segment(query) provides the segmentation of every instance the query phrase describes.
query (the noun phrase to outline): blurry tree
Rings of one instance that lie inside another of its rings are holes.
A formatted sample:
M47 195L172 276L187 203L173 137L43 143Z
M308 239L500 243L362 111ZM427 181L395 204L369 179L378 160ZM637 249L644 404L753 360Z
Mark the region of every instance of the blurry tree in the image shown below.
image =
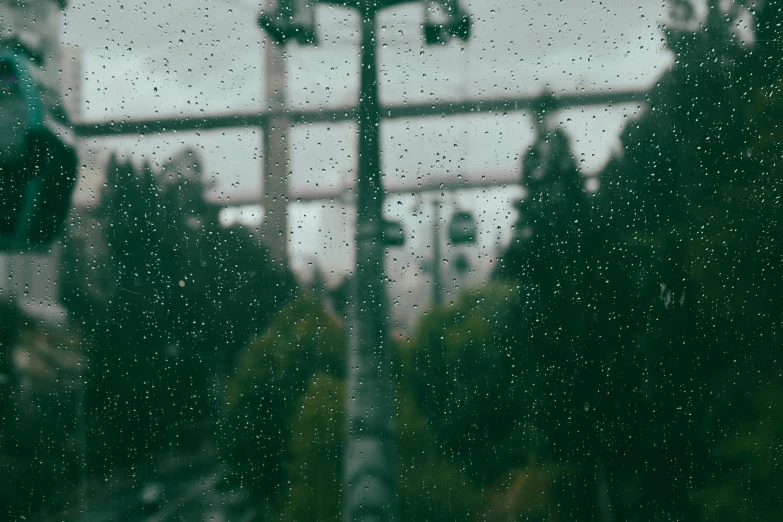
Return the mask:
M403 349L401 356L401 385L402 407L409 418L400 434L401 448L418 439L420 449L400 461L404 467L411 466L410 474L418 473L423 484L430 485L429 513L437 507L449 514L442 519L517 520L523 515L530 520L551 520L543 516L548 508L542 498L551 498L551 489L543 490L537 476L540 469L539 456L547 441L536 420L542 411L536 391L540 384L534 361L520 348L519 329L515 325L517 318L518 302L527 300L516 286L495 284L481 292L463 294L454 306L434 311L423 319L414 337ZM519 497L506 502L509 489L519 492Z
M262 520L317 521L340 518L342 499L342 450L344 442L345 369L346 343L341 321L323 295L305 292L289 303L272 322L264 334L248 345L240 360L238 371L230 383L224 420L219 431L223 454L230 465L233 482L254 492ZM397 443L400 510L405 520L443 522L454 520L470 520L479 515L482 503L479 491L465 472L465 461L454 458L431 428L411 393L410 372L401 369L414 362L404 348L398 363L398 392Z
M147 163L139 170L129 161L110 160L105 189L96 208L78 212L72 219L71 232L66 242L63 295L71 320L79 326L88 348L90 370L88 399L93 465L106 468L137 461L150 463L160 450L189 452L213 432L211 425L219 416L225 380L234 368L237 352L253 336L264 330L269 318L283 306L294 286L292 276L270 265L266 248L253 233L241 227L225 228L219 222L218 207L204 201L201 174L192 153L184 153L180 162L170 162L157 172Z
M313 422L327 421L330 415L321 408L334 405L331 397L339 392L337 382L343 380L345 368L345 341L342 327L336 316L330 315L315 296L306 292L293 300L276 316L262 336L253 341L241 355L237 372L229 384L224 420L220 433L221 449L236 472L238 481L271 500L279 499L286 489L282 487L293 474L287 466L293 455L302 454L301 444L293 440L294 428L307 417ZM326 437L317 444L337 441L337 449L341 445L342 420L334 426L330 421L325 425L308 426L309 430L317 430ZM327 397L312 397L307 404L308 390L322 389ZM300 428L298 437L311 437L312 433ZM339 454L331 453L332 459L339 459ZM341 405L333 416L337 420ZM339 495L332 492L338 502ZM327 469L340 468L334 465Z
M780 458L780 426L773 414L783 406L780 354L783 305L780 288L781 154L779 122L782 79L779 64L764 50L781 44L781 8L773 3L749 4L708 1L703 11L695 2L676 2L664 34L676 60L672 69L650 93L649 111L622 134L623 153L600 174L601 190L589 195L560 130L547 131L524 157L525 189L515 241L504 254L496 275L517 289L507 304L472 313L470 301L426 319L414 340L416 397L446 451L459 459L479 486L526 466L524 457L552 468L546 491L560 518L587 520L697 520L778 519L782 514L777 474L768 462ZM508 436L514 423L527 422L536 438ZM489 289L488 303L502 294ZM506 503L525 496L523 487Z
M11 423L11 411L13 402L10 395L16 375L13 360L13 350L16 346L25 324L29 320L15 301L9 298L1 298L0 303L0 421L4 427ZM5 438L8 434L7 430L0 430L0 447L5 447L6 443Z
M287 447L286 471L290 481L282 487L288 500L282 504L276 520L295 522L339 519L342 500L342 447L344 443L344 423L345 387L344 382L331 373L317 370L310 379L304 392L299 398L288 421L290 432Z
M17 448L19 431L16 420L17 414L15 406L16 399L14 395L18 394L17 375L13 359L13 353L24 330L25 323L30 320L13 299L3 297L0 301L0 476L6 485L0 493L0 517L13 519L22 514L29 514L29 510L24 510L24 505L29 499L24 493L23 486L32 487L30 480L36 476L34 462L20 453Z
M7 520L37 519L61 509L70 499L77 476L79 451L74 439L76 421L73 414L75 410L74 375L80 355L74 351L76 339L67 331L31 317L15 300L3 297L0 301L0 409L0 480L4 484L0 494L0 518Z
M770 59L770 50L781 44L781 7L772 2L750 4L754 16L740 3L709 2L706 14L694 15L666 35L677 60L671 72L652 94L650 114L628 129L623 139L625 155L607 169L605 176L613 190L610 200L619 221L629 223L628 241L644 256L638 279L649 303L657 294L662 303L647 314L647 323L635 336L638 349L657 356L652 382L659 406L654 413L659 427L668 427L667 444L690 432L687 442L664 453L672 464L671 480L684 492L710 486L689 498L709 520L780 518L783 513L777 482L758 457L777 458L781 447L773 441L782 435L767 414L783 403L778 356L782 342L779 328L783 315L781 292L781 210L780 127L776 117L782 106L780 61ZM699 30L686 30L699 21Z
M455 461L480 488L495 480L512 465L524 465L528 459L525 446L509 444L510 438L522 436L526 430L527 404L520 399L529 395L530 381L524 377L527 368L515 337L516 331L508 326L513 322L509 314L518 295L510 289L500 286L484 293L465 295L457 306L435 311L423 319L416 335L403 352L403 369L437 442L444 454Z
M457 458L440 440L441 433L432 428L438 425L429 422L427 414L423 413L414 394L409 372L404 370L406 357L403 351L400 362L401 368L396 393L398 403L397 432L397 473L400 516L402 520L438 522L480 519L481 512L482 502L481 490L466 471L465 460Z

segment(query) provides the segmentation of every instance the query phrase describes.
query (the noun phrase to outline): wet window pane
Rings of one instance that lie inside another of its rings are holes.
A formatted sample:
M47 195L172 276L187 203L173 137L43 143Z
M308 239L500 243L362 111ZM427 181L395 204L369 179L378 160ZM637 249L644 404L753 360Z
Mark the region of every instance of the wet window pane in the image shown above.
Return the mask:
M424 0L225 0L90 2L82 0L0 0L0 484L0 520L81 521L571 521L617 522L775 520L783 518L778 464L783 436L781 220L782 9L773 1L666 0L659 3Z

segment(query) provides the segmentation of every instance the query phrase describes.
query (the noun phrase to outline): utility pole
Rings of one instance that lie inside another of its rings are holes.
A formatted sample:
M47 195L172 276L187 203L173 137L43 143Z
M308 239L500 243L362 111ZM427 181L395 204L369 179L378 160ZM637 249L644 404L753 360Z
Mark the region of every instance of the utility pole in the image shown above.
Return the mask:
M432 245L433 251L432 272L433 294L433 307L440 307L442 303L441 262L440 227L440 213L441 201L436 198L433 202L433 214Z
M262 146L264 166L263 185L263 200L264 216L262 233L269 248L271 256L275 263L283 266L287 265L288 222L287 217L287 190L289 170L289 148L288 132L291 127L291 120L286 111L286 80L285 47L268 36L263 43L265 54L265 94L269 104L268 110L276 115L263 126Z
M391 349L388 343L385 288L382 204L384 199L380 168L380 144L379 137L381 118L376 71L377 51L375 24L376 6L371 2L362 2L359 7L361 15L360 86L357 117L359 145L357 199L356 265L351 291L351 305L348 334L349 338L348 398L346 409L347 436L345 454L346 522L367 520L390 522L396 519L395 493L394 408L391 369Z
M387 333L388 312L385 293L386 279L384 271L385 227L383 216L384 193L381 172L380 130L382 114L378 91L377 60L376 15L381 9L413 0L345 0L337 3L359 10L361 27L359 99L355 114L358 127L358 177L356 191L357 217L356 246L356 264L352 279L348 331L348 383L346 413L345 478L345 522L392 522L397 520L395 499L394 403L391 372L392 355ZM281 45L291 39L310 45L317 40L314 3L303 0L280 0L274 13L262 13L258 23ZM443 11L442 21L424 20L425 37L428 43L439 43L456 36L466 41L470 30L470 17L459 9L458 0L430 0L431 4L438 3ZM268 139L281 139L269 129Z
M90 522L90 512L88 504L89 492L89 481L87 455L86 403L86 395L85 391L86 383L86 364L81 364L78 374L78 382L76 386L77 397L76 398L76 409L77 431L78 445L80 457L79 468L79 478L80 502L85 522Z

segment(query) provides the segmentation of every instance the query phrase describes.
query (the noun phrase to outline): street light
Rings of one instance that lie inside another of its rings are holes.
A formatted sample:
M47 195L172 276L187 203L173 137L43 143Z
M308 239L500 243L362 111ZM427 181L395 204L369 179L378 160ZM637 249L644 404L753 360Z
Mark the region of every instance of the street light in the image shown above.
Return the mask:
M357 191L356 267L353 275L348 326L349 342L344 481L346 498L345 520L349 522L364 521L390 522L397 519L395 503L395 464L391 365L392 355L387 336L384 262L385 232L390 229L383 217L384 194L380 169L380 127L382 118L377 79L377 63L376 14L382 9L414 0L321 0L329 3L357 9L361 14L360 85L357 115L359 146ZM315 0L280 0L276 9L259 17L259 24L282 44L290 40L311 44L316 42L314 11ZM429 42L441 42L453 37L468 39L471 20L461 9L456 0L430 2L430 7L440 7L441 20L426 20L425 33Z

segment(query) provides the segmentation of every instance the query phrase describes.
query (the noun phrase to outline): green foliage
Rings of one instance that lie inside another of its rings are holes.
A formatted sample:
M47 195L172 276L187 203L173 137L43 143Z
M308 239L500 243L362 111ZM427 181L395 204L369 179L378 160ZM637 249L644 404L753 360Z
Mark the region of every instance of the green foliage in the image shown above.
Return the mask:
M780 261L782 252L778 239L781 224L780 132L774 113L780 107L780 66L773 67L763 51L757 51L742 42L732 30L739 14L735 3L726 11L712 1L699 30L698 11L689 2L667 29L668 41L677 58L673 69L650 94L650 112L627 128L622 138L624 155L611 162L600 176L602 189L592 198L579 190L563 191L562 186L574 186L575 166L554 160L540 169L525 169L529 195L522 205L518 239L504 255L497 277L520 285L516 316L521 319L501 325L514 330L502 344L489 337L477 343L498 354L507 351L523 353L535 384L525 402L539 405L532 419L545 444L522 451L555 464L560 473L556 488L559 513L584 519L657 520L662 516L691 520L769 519L781 518L778 483L769 463L778 457L779 425L770 414L783 402L778 359L782 313ZM769 4L758 10L757 50L779 39L780 8ZM558 150L558 138L551 133L528 154L536 160L535 150ZM491 395L471 410L492 410L510 394ZM427 357L419 360L437 372L453 373L459 365L455 360L445 367ZM483 463L485 449L465 447L466 455ZM458 383L439 393L444 397L459 397ZM423 405L435 400L421 393Z
M545 468L549 478L541 491L549 506L533 516L591 520L723 520L780 518L779 487L773 464L779 456L780 425L774 413L782 403L779 356L782 323L780 226L782 221L779 123L771 116L780 105L781 75L770 74L769 59L742 42L732 30L739 12L732 6L725 12L713 1L700 30L690 2L681 2L685 8L667 29L668 43L677 56L674 68L650 94L650 112L623 133L624 154L601 172L601 191L587 194L562 132L549 130L528 152L525 163L527 197L520 207L517 239L503 255L496 277L507 286L492 287L424 320L405 359L417 404L425 414L441 454L454 458L486 498L501 478ZM778 38L764 14L780 20L780 9L771 5L759 11L759 48ZM511 487L506 506L525 498L526 490ZM509 521L520 514L495 509L488 517Z
M34 319L13 299L0 299L0 427L0 477L4 485L0 493L0 517L9 520L34 519L54 512L70 501L71 485L76 481L79 453L74 439L76 424L73 414L76 405L74 369L80 355L73 349L79 345L70 333ZM18 362L21 355L25 356L26 368L20 369Z
M331 373L317 372L310 380L306 390L300 397L288 421L291 433L288 445L288 456L286 467L290 479L288 485L283 487L287 498L282 504L281 513L274 519L292 522L340 519L342 499L342 449L344 442L344 412L345 384Z
M7 298L2 298L0 301L0 354L2 358L0 364L0 371L7 371L11 368L10 353L11 349L17 341L25 325L29 320L20 308L17 303Z
M210 439L220 414L222 385L235 366L237 353L251 337L263 331L269 319L283 306L294 286L292 276L273 267L261 240L246 229L221 227L218 217L219 208L204 201L197 161L188 165L169 164L157 172L145 163L139 170L132 163L111 158L104 192L97 208L75 216L66 245L64 300L72 319L85 337L90 367L88 398L92 463L98 471L140 462L151 463L160 452L192 451Z
M221 434L223 456L231 465L233 481L255 492L261 518L265 520L318 521L340 518L342 503L342 449L344 444L345 358L346 344L341 322L316 295L302 294L289 303L272 322L263 336L250 343L241 358L237 373L230 383ZM444 446L412 394L411 372L415 349L407 347L400 352L398 382L397 454L400 510L406 520L444 521L469 519L482 511L483 497L466 470L466 461Z
M305 422L305 418L296 416L298 406L302 406L309 388L325 389L328 398L313 399L306 405L315 409L307 412L311 422L324 421L324 412L317 409L325 404L318 400L331 400L339 380L343 379L345 368L345 342L342 328L336 317L329 315L315 296L302 294L288 304L270 324L264 335L252 342L240 358L237 371L229 384L221 437L222 451L237 472L242 483L270 498L280 494L282 487L290 477L291 471L286 468L290 451L301 456L305 451L301 442L292 448L293 422ZM311 427L328 437L335 431L334 426L317 428ZM312 451L322 451L313 446Z
M465 472L464 460L445 449L443 444L439 442L437 431L422 412L412 390L412 383L402 374L396 391L399 408L397 422L397 455L399 502L398 507L402 519L414 521L438 521L469 520L479 513L481 505L480 491Z
M415 337L403 353L403 369L414 390L418 403L444 454L459 463L476 485L482 486L494 480L511 465L524 463L526 456L515 451L522 448L509 442L517 440L531 411L523 400L534 385L526 370L524 355L513 348L519 343L514 338L516 331L509 326L514 322L514 301L519 297L509 288L498 286L485 292L465 295L456 306L436 311L423 320Z
M718 22L692 37L692 44L678 56L678 61L667 82L656 93L658 110L630 130L624 139L626 155L608 175L613 179L633 179L624 197L638 217L650 275L660 281L662 298L674 297L674 314L659 309L645 329L634 336L642 351L666 353L668 387L659 387L662 405L666 399L688 417L669 412L667 423L692 432L691 448L702 446L701 458L690 455L678 465L689 470L693 500L708 520L775 519L783 514L777 482L763 464L776 457L779 426L766 415L783 399L779 385L780 365L777 361L781 343L779 328L783 314L780 286L782 249L778 239L783 216L780 197L783 174L780 167L779 125L774 115L780 108L781 69L771 67L765 50L782 35L768 28L780 24L780 8L770 3L759 10L755 49L743 50L741 45L715 44L709 37L718 33ZM677 295L686 305L677 307ZM634 171L647 174L631 176Z

